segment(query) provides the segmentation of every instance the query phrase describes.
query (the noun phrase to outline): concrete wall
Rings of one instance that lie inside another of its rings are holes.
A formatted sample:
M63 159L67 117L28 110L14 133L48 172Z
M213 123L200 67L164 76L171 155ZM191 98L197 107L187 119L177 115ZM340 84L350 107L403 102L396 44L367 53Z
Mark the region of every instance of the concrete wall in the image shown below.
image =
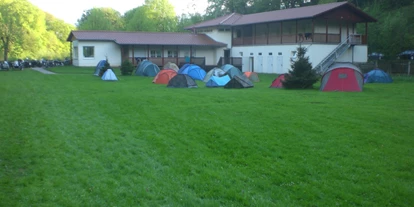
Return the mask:
M120 46L113 42L109 42L87 41L78 41L74 40L72 46L73 48L77 47L78 49L77 54L73 54L73 65L78 66L82 66L89 67L96 66L100 60L105 60L107 56L110 65L118 68L121 64L121 51ZM89 46L94 47L94 57L84 57L83 50L84 46Z

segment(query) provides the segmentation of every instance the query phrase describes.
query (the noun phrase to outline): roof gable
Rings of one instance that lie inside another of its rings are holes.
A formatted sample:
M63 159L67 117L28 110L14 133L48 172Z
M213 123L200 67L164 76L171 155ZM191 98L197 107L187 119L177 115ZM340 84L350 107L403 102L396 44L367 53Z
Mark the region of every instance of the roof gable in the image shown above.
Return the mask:
M112 41L120 45L183 45L206 46L215 46L222 47L227 45L216 41L204 34L178 33L147 32L130 32L108 31L73 31L68 35L67 41L79 40L84 41Z

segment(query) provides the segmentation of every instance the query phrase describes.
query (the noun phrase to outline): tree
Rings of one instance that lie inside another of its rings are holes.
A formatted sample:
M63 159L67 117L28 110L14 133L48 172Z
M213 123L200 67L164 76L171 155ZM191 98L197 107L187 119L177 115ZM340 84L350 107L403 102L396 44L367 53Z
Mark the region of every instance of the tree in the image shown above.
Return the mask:
M297 50L297 57L298 59L294 62L293 62L291 66L291 70L286 76L285 74L285 79L283 82L283 86L288 89L305 89L312 88L314 83L318 82L318 76L315 70L312 69L312 65L309 61L309 57L305 56L307 49L303 47L298 47Z
M124 22L119 12L111 8L93 8L88 10L87 10L83 13L81 18L79 19L78 20L76 25L79 30L105 30L114 31L123 30L124 28Z
M250 13L249 10L254 1L252 0L208 0L209 4L206 11L206 15L207 15L209 19L218 17L222 16L226 14L233 13L247 14Z
M183 14L178 18L177 31L181 32L185 32L184 28L198 23L203 21L204 19L202 15L198 13L193 13L195 14Z
M144 5L133 9L125 13L124 18L126 23L126 27L125 27L127 31L139 31L162 32L172 32L177 30L177 18L174 10L174 6L167 0L146 0Z

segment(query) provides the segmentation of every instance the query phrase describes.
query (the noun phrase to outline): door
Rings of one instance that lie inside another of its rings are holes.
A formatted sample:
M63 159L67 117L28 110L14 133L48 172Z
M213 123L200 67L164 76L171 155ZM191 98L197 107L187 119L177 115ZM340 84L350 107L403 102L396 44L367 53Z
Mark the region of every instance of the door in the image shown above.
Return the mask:
M247 71L254 72L254 57L249 57L249 70Z
M281 74L285 73L283 66L283 57L282 55L278 55L276 59L276 72L277 74Z
M273 55L269 55L268 57L267 68L267 72L270 73L275 73L275 71L273 71Z
M263 63L263 57L260 53L257 58L257 64L258 62L257 66L256 71L262 73L264 72Z
M242 57L242 72L246 72L250 71L249 64L249 57Z
M231 64L230 61L230 49L224 49L224 64L222 65L227 64Z

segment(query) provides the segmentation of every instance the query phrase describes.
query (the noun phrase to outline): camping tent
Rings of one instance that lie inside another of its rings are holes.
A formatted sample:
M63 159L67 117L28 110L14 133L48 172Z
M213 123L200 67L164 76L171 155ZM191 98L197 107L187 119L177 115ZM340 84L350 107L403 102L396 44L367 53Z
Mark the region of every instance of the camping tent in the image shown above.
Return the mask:
M107 81L116 81L118 80L115 74L112 70L113 69L107 69L105 73L102 75L101 79Z
M163 69L165 70L161 70L155 77L153 81L153 83L160 84L168 84L168 82L178 73L175 70L171 69Z
M99 61L95 69L94 75L96 76L100 76L99 75L101 68L103 68L106 62L106 60L102 60L100 61Z
M393 81L391 77L385 72L382 70L377 68L377 69L372 70L365 74L364 75L364 83L392 83Z
M185 74L177 74L169 81L167 87L172 88L197 88L197 85L195 81L189 76Z
M260 80L257 73L255 72L244 72L244 75L248 78L253 82L260 82Z
M203 82L208 82L212 76L220 76L218 77L225 75L225 72L220 68L216 68L216 67L212 69L205 75L205 76L203 80Z
M192 78L196 80L203 80L206 74L206 72L201 68L197 65L193 64L185 64L178 72L178 74L185 74L189 75Z
M158 66L150 61L146 60L143 60L137 67L135 74L135 75L142 76L146 76L155 77L158 73L160 70Z
M283 88L283 82L281 82L285 80L285 74L282 74L278 76L272 83L270 87L271 88Z
M253 84L246 76L242 75L236 75L223 87L227 89L236 88L238 89L243 88L249 88L253 87Z
M363 85L363 76L359 68L354 65L350 63L334 63L323 75L321 81L321 85L320 90L323 91L362 91Z
M227 75L225 75L220 77L218 76L211 76L210 80L206 82L206 87L221 87L225 85L230 81L230 77Z
M222 69L231 77L229 78L233 78L236 75L243 75L243 73L239 69L234 66L229 64L224 64L226 65L221 66L221 70Z
M167 63L163 66L163 69L172 69L176 71L176 73L179 69L179 67L174 63L169 62Z

